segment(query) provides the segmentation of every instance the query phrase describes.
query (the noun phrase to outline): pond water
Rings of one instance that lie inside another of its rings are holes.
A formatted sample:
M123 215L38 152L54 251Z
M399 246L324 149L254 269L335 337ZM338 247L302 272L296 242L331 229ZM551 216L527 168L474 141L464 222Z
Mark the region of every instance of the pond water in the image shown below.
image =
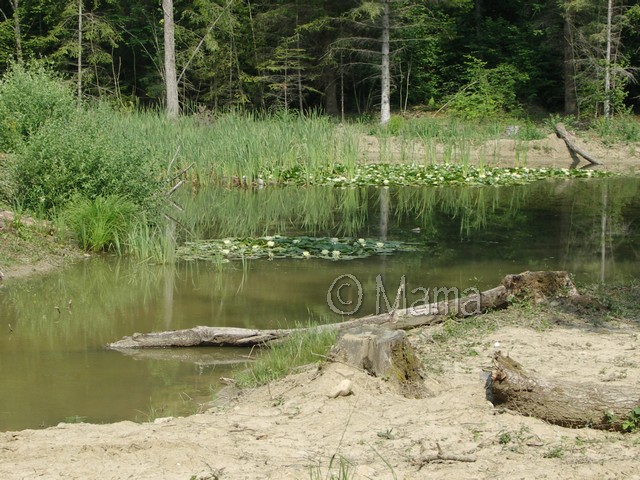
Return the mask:
M210 348L137 352L133 356L103 349L105 344L136 332L177 329L198 326L285 327L314 320L339 319L327 304L327 291L338 275L351 274L362 284L364 299L358 316L374 312L376 301L376 276L382 275L390 299L394 298L401 276L405 274L408 288L465 287L489 288L495 286L505 274L538 269L567 269L576 275L578 282L623 281L640 278L640 179L619 179L541 182L527 186L503 188L377 189L336 190L318 189L212 190L177 200L186 209L179 221L190 238L290 234L363 237L378 240L397 239L416 243L420 251L348 261L291 259L246 261L219 265L205 262L181 262L174 266L154 266L115 257L96 257L43 277L7 283L0 288L0 430L35 428L79 419L98 423L128 419L139 420L198 411L198 404L212 399L221 377L231 376L234 369L242 368L246 350Z

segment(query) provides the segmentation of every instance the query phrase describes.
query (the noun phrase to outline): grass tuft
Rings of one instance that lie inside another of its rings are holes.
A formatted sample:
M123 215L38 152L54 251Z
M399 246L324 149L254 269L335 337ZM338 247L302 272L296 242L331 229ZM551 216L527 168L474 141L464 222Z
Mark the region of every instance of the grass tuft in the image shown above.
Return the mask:
M62 215L77 237L80 246L84 249L96 252L113 250L121 254L123 249L123 241L132 224L136 223L137 215L137 208L135 204L122 196L112 195L104 197L99 196L94 199L79 198L72 202Z
M237 385L242 388L247 388L260 386L288 375L297 367L317 362L319 358L317 355L326 355L335 342L337 331L333 329L312 329L295 332L281 342L271 347L260 355L257 361L252 364L248 370L243 371L236 375Z

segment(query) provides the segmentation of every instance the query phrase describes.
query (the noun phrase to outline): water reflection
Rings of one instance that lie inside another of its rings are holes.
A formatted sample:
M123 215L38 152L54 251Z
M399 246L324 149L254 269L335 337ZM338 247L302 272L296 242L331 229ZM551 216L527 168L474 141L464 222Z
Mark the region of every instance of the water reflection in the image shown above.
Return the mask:
M492 287L506 274L531 269L566 269L588 282L623 280L640 277L640 204L638 179L612 179L604 181L543 182L519 188L445 189L316 189L213 190L179 200L185 208L180 234L186 239L277 234L298 234L400 239L421 243L422 251L343 262L312 259L239 262L217 266L210 263L182 263L172 266L151 266L113 257L94 258L48 276L4 285L0 290L0 430L51 425L75 415L91 421L102 422L194 411L197 402L211 398L210 387L217 388L219 377L226 376L244 360L244 351L207 349L179 352L155 352L127 355L103 350L104 344L134 332L188 328L198 325L237 326L256 328L284 327L314 319L337 319L326 304L327 289L338 275L350 273L360 280L365 295L361 314L374 312L376 301L376 277L381 274L392 296L404 274L408 290L418 287Z

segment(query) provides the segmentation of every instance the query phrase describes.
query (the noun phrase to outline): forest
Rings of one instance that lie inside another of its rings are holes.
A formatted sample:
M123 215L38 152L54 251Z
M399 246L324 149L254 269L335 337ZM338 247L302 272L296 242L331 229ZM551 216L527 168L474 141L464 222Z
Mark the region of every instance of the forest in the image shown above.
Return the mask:
M0 5L0 73L14 63L40 61L74 83L78 99L99 98L124 108L147 107L177 108L186 113L235 110L264 111L318 111L334 116L381 116L384 124L390 111L405 113L416 109L452 112L475 118L507 112L534 114L561 113L588 118L631 112L639 103L634 67L640 59L640 6L635 1L607 0L540 0L536 1L442 0L201 0L125 1L115 0L1 0ZM166 91L172 92L168 105Z

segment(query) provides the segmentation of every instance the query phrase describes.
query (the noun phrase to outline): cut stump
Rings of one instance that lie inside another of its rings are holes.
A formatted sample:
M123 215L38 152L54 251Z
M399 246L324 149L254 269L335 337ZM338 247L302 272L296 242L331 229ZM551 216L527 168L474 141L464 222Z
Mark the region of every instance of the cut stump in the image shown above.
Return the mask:
M424 396L424 392L422 384L423 377L421 372L422 366L403 330L392 330L374 325L365 325L347 330L340 333L330 355L332 360L347 364L365 371L374 376L391 381L400 387L402 392L406 396L417 398Z
M523 415L538 418L552 424L573 428L587 427L606 430L623 430L623 424L633 409L640 405L640 392L630 392L628 388L616 388L610 385L600 385L592 383L581 383L565 381L555 381L536 378L532 373L528 372L516 361L498 351L494 354L492 374L488 381L487 394L494 405L500 405Z

